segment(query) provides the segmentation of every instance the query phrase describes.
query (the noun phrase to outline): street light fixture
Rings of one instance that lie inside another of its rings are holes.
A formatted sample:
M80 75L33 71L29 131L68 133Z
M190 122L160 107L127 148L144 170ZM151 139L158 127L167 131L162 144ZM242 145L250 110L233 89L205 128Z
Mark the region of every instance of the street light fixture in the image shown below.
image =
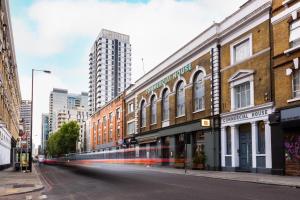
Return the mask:
M33 93L34 77L34 73L35 71L42 72L49 74L51 74L51 71L47 70L44 70L32 69L32 76L31 93L31 125L30 142L30 150L31 148L30 153L29 160L30 168L30 172L32 172L32 156L33 152L32 145L32 140L33 124Z

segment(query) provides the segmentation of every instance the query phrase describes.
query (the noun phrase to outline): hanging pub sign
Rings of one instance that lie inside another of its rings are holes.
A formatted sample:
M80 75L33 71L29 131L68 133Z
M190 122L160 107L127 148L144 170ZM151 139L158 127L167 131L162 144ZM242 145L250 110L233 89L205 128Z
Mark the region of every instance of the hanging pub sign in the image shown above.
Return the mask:
M210 127L211 126L210 119L201 119L201 126L204 127Z

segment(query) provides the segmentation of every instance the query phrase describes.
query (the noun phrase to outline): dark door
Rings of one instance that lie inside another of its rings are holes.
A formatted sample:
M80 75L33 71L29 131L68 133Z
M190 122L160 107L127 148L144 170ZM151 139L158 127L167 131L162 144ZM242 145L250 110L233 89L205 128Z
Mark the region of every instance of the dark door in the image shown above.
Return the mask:
M251 131L251 125L249 124L244 124L246 125L241 125L239 128L239 156L240 166L240 170L245 171L250 171L252 166L252 150Z
M162 138L162 144L161 148L162 154L162 165L169 165L170 153L170 138L168 137L164 137L166 138Z

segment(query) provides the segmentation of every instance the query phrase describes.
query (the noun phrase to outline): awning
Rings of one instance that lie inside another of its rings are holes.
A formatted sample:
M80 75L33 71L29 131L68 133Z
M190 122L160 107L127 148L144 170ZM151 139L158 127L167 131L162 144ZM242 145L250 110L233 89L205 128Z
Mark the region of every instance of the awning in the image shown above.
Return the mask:
M157 142L157 137L148 137L144 138L136 139L138 140L138 144L152 143Z
M157 140L157 138L168 136L175 135L183 133L187 133L201 130L205 130L204 127L201 126L200 122L194 122L196 123L181 125L183 126L178 126L170 128L159 130L153 133L147 134L141 136L137 136L136 138L138 141L147 140ZM149 142L144 142L147 143Z

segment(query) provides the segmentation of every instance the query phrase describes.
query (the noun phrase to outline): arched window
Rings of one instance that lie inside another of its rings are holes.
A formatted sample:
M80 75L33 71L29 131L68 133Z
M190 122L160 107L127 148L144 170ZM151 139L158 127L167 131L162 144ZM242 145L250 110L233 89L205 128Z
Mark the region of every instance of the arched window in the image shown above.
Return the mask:
M194 83L194 110L196 111L204 109L204 73L201 71L200 71L195 75L193 85Z
M176 91L176 117L181 116L185 114L185 99L184 82L182 81L180 81L177 86Z
M155 95L154 94L151 98L151 124L155 124L157 120L157 104Z
M169 93L168 89L164 89L162 96L162 120L164 121L169 120Z
M143 100L141 104L140 112L141 118L141 127L145 127L146 125L146 102Z

